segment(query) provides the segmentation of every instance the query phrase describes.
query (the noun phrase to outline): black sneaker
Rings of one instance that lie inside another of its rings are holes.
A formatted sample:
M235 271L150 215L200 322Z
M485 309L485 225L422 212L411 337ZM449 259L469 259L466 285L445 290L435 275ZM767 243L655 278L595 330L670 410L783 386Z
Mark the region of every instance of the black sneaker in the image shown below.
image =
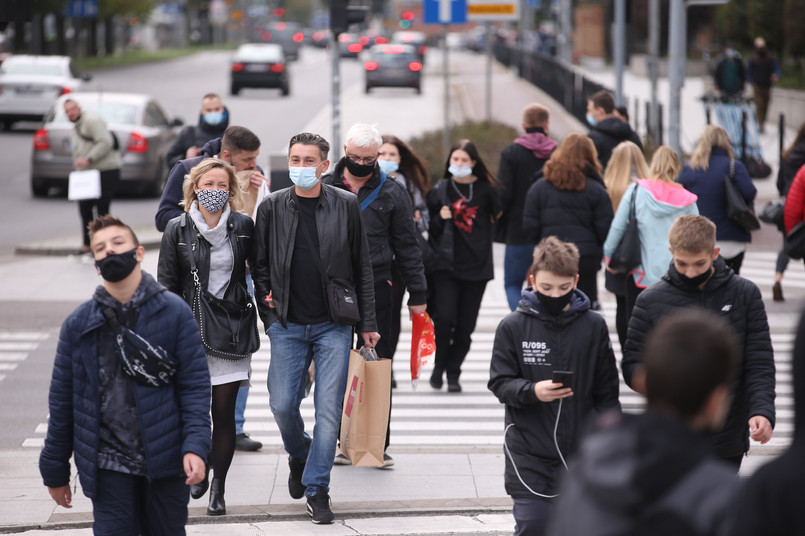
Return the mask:
M251 439L246 433L241 433L236 436L235 449L241 451L256 451L262 448L263 444L259 441Z
M318 487L315 495L307 497L307 513L311 516L313 524L331 524L334 520L334 515L330 507L331 503L328 493L324 487Z
M290 456L288 457L290 472L288 480L288 487L290 496L295 499L301 499L304 495L305 487L302 483L302 476L306 464Z

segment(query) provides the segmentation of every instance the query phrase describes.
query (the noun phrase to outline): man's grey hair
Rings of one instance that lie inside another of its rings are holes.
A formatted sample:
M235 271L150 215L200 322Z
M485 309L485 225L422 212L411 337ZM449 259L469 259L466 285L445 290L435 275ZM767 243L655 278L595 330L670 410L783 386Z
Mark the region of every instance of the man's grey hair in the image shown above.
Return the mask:
M365 148L371 147L374 143L378 151L382 144L382 137L376 125L364 123L356 123L348 131L346 135L346 144L352 144L358 147Z

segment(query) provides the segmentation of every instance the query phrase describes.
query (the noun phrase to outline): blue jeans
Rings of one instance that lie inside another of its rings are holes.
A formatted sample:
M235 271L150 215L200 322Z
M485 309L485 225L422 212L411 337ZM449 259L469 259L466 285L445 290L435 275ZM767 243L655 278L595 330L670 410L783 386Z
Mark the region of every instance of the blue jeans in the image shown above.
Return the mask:
M506 245L504 260L504 286L510 310L514 311L517 307L521 298L521 292L523 288L523 283L527 278L527 273L533 262L533 258L534 246L530 244L513 244L511 245Z
M333 465L341 418L343 398L346 386L352 337L352 327L328 322L306 325L289 322L286 330L278 320L267 329L271 344L271 358L267 380L270 407L281 434L285 450L291 457L306 463L302 478L306 496L314 496L319 486L329 490L330 473ZM305 431L300 406L304 394L305 380L310 363L314 358L315 362L314 396L315 422L312 439Z

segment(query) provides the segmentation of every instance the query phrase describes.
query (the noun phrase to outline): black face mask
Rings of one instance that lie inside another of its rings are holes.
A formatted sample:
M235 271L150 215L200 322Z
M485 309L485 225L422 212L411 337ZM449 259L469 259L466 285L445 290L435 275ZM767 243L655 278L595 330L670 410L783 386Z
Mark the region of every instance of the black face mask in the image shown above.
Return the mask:
M544 294L536 290L536 294L539 301L546 313L556 316L560 314L566 306L570 303L572 292L572 290L558 297L552 297Z
M350 174L356 177L364 177L369 175L373 173L376 164L376 160L369 164L360 164L355 162L348 158L345 158L345 165Z
M120 254L109 254L104 258L95 262L95 265L103 279L109 282L118 282L130 275L138 263L136 256L136 248Z
M704 272L696 276L692 277L688 277L680 273L679 274L683 281L687 284L691 286L698 287L706 281L707 281L712 274L713 269L712 265Z

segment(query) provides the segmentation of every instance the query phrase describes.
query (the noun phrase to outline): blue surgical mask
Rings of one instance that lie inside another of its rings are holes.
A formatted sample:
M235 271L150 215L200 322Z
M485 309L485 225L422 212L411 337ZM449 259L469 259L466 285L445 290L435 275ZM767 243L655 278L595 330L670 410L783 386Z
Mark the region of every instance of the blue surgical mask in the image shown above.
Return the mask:
M293 166L289 166L289 175L292 182L302 190L309 190L315 186L319 179L317 178L316 173L317 166L311 167Z
M586 114L586 120L590 126L596 126L597 122L592 115L592 114L587 113L589 114Z
M392 173L398 170L399 164L396 162L386 160L378 159L378 164L383 172L387 174Z
M460 178L466 177L472 174L472 166L458 166L453 164L449 164L448 171L453 177Z
M206 123L210 125L218 125L222 123L225 118L225 110L220 112L212 112L203 114L203 118Z

